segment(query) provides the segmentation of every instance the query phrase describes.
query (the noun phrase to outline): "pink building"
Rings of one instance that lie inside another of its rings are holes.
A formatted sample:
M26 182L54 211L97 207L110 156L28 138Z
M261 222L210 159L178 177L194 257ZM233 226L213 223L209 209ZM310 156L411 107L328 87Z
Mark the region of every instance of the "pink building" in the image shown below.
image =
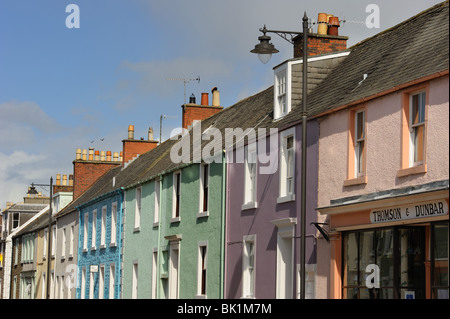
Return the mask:
M318 219L326 224L329 240L318 239L317 274L325 274L316 280L317 298L372 298L393 299L416 298L449 298L448 266L449 234L449 55L448 2L443 2L392 28L354 46L349 56L335 68L325 81L319 85L309 98L312 113L319 121Z

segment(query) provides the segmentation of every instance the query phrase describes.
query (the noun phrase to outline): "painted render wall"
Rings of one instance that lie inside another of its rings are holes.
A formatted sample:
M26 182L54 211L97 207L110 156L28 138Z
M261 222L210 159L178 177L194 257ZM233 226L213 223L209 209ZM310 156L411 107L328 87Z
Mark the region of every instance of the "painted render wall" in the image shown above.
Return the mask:
M402 91L397 92L366 102L367 155L366 168L367 184L352 186L343 186L343 182L347 177L347 166L349 115L349 110L342 110L320 119L319 177L318 207L329 206L330 200L344 197L414 185L418 185L449 178L449 127L448 123L449 113L449 77L445 76L429 82L429 99L427 133L427 173L411 175L403 177L397 177L397 173L400 168L401 146L400 134L402 119Z
M197 217L199 211L200 171L200 164L192 164L181 169L180 203L180 222L172 222L173 172L161 175L160 210L160 226L154 226L155 188L155 180L142 184L140 230L134 232L134 221L136 202L136 188L126 189L126 221L124 227L125 233L123 265L123 299L132 298L132 273L133 265L136 261L138 265L138 281L137 298L152 298L153 251L158 250L157 298L168 298L167 284L169 280L162 270L167 268L169 261L169 241L164 236L181 235L179 254L179 298L194 299L197 294L197 278L199 242L207 241L207 298L221 298L221 278L220 273L223 262L221 255L223 247L221 239L222 225L222 177L223 163L212 163L210 167L209 184L209 216Z
M81 281L82 269L86 267L86 283L85 298L89 299L90 279L90 265L98 265L100 270L100 266L104 265L105 269L104 288L104 298L108 300L109 294L110 263L115 263L115 284L114 299L120 299L121 267L122 229L122 207L123 195L122 191L116 191L100 199L92 202L85 206L79 208L79 229L78 252L78 264L79 268L78 275L78 282L80 283L77 287L77 299L81 298ZM111 210L113 202L117 203L116 241L116 245L110 245L111 241ZM105 248L100 248L101 217L103 205L107 205ZM96 236L96 249L91 249L92 231L92 217L94 209L97 209ZM94 276L95 283L94 286L94 299L97 299L99 295L99 271ZM88 234L87 251L83 250L84 230L84 223L88 222ZM85 220L85 213L89 214L88 221Z
M132 271L134 262L138 262L138 299L148 299L152 298L152 275L153 249L157 249L158 245L158 235L159 231L158 227L153 225L155 213L159 214L159 212L155 212L155 179L142 185L140 227L140 231L134 229L135 222L136 188L129 188L125 192L124 236L123 273L123 284L122 291L124 300L132 298Z
M235 158L227 167L227 204L226 241L225 298L242 298L242 274L243 236L256 234L255 255L255 298L261 298L272 299L276 298L277 256L277 228L271 221L288 217L297 218L294 237L294 267L293 271L292 296L297 298L298 279L297 275L300 258L300 237L301 180L301 150L302 132L301 125L296 125L295 130L295 201L276 204L279 193L279 159L277 172L270 174L257 174L257 193L258 209L240 210L244 200L244 163L236 163ZM307 212L306 225L306 264L315 265L316 261L315 245L316 239L316 229L309 224L316 220L315 210L317 201L318 125L317 121L309 121L307 130L307 199L306 208ZM267 153L271 146L267 145Z
M200 164L189 165L181 170L180 215L180 222L171 223L172 210L173 174L165 175L162 195L163 203L163 222L164 236L169 236L179 234L183 235L180 244L179 267L179 298L195 298L197 294L197 276L199 249L199 242L207 241L207 298L220 298L222 293L221 275L220 275L223 259L221 255L223 247L221 236L223 231L222 218L222 201L223 191L222 187L223 163L211 163L209 179L209 217L196 217L199 211L200 171ZM161 245L169 248L169 242L161 236Z

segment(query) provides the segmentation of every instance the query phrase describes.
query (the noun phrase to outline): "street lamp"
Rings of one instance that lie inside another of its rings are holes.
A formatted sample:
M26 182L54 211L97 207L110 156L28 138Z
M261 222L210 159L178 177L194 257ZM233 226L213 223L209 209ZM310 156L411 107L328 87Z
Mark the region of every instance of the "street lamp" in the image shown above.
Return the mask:
M265 24L263 28L259 30L264 33L262 34L264 35L257 37L260 42L259 44L256 44L254 49L250 51L250 52L258 54L260 61L264 64L268 63L271 58L272 54L280 52L276 49L275 49L274 45L269 42L271 38L271 37L266 35L267 31Z
M308 18L305 11L303 19L303 63L302 98L302 143L301 166L301 220L300 253L300 299L305 299L305 260L306 238L306 154L307 150L306 146L307 134L307 60L308 53L307 51L308 25ZM263 36L259 36L260 44L255 45L255 49L251 50L252 53L257 53L262 63L267 63L272 55L270 54L279 52L273 45L269 43L270 37L265 34L269 32L275 33L291 43L293 43L293 36L301 34L300 32L292 31L267 30L265 26L259 31L263 32Z
M32 183L30 188L27 194L31 194L33 195L38 194L34 186L49 186L50 188L50 192L49 199L50 203L49 210L48 231L47 250L47 263L46 292L46 299L50 299L50 272L51 254L50 256L51 248L51 234L52 212L52 208L53 186L53 177L50 177L50 184L38 184Z

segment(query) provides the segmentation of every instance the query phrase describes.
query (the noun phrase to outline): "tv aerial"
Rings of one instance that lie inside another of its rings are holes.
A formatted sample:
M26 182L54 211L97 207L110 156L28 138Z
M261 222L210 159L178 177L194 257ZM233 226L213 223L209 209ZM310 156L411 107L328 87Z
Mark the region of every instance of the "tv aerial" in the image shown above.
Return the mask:
M196 77L198 78L166 78L166 80L177 81L183 81L184 85L184 104L186 104L186 84L193 81L197 81L199 84L200 80L200 76Z

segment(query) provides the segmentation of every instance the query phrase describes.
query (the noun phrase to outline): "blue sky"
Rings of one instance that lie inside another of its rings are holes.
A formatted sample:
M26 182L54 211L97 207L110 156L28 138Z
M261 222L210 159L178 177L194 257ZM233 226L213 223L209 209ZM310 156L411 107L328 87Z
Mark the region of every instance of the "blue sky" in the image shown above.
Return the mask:
M301 21L304 11L315 21L319 12L331 13L347 20L364 22L367 16L366 6L373 3L380 7L380 28L369 29L362 23L346 23L339 28L340 35L349 36L348 47L393 26L441 1L425 0L336 1L254 0L66 0L0 0L0 208L4 208L7 201L21 202L30 183L48 183L50 176L72 173L76 148L120 151L130 123L135 126L135 138L145 137L150 126L155 130L155 139L159 139L159 121L162 114L169 116L163 123L163 139L168 138L171 130L181 126L181 106L184 102L183 82L166 78L200 78L200 83L193 81L186 84L187 100L193 92L199 103L202 92L210 93L213 87L218 86L222 106L227 107L272 85L274 66L292 57L292 44L271 33L272 42L280 51L267 65L261 64L256 56L249 52L257 42L260 28L266 23L268 29L301 31ZM78 5L80 12L80 28L66 28L66 7L69 3ZM43 194L48 194L48 189L42 188Z

